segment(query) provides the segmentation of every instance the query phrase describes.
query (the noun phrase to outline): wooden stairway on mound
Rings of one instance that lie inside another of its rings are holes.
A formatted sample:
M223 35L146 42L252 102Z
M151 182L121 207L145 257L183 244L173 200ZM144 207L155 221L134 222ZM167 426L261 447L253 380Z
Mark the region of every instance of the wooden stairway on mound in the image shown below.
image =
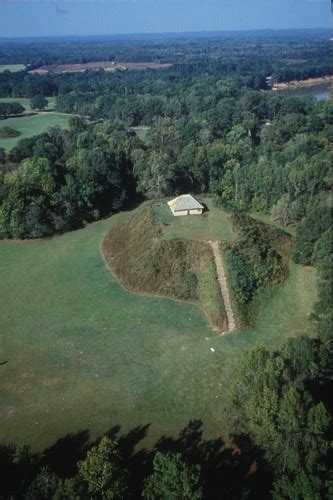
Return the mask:
M218 243L217 241L209 241L212 247L213 251L216 268L219 283L226 313L227 317L228 328L228 332L232 331L236 329L236 325L233 313L229 292L227 284L227 280L225 270L224 270L220 253Z

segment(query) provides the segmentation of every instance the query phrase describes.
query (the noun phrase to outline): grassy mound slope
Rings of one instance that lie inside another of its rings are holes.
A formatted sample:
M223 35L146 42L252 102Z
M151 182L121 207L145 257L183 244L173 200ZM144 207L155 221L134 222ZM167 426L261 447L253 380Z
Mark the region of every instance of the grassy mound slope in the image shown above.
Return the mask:
M146 203L127 218L114 225L103 241L102 250L108 265L115 273L121 282L126 288L138 292L170 297L195 303L202 308L211 324L217 329L222 330L226 328L226 319L219 287L217 279L212 251L207 243L180 239L168 240L161 239L161 230L154 217L151 203Z

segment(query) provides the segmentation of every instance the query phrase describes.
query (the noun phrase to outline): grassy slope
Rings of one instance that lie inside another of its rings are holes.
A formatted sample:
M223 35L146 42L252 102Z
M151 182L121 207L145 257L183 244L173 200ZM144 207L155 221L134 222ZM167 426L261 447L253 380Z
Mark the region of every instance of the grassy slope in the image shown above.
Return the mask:
M0 442L30 443L36 448L43 447L70 432L89 429L92 437L119 423L125 432L139 424L151 424L145 445L151 446L161 434L174 434L192 418L203 418L207 435L214 437L223 429L223 407L233 369L244 349L259 342L274 348L280 345L288 336L301 334L309 328L307 317L316 294L314 269L292 265L286 283L261 310L256 327L249 331L216 338L197 307L165 299L153 299L124 291L105 268L99 248L102 237L112 223L129 214L121 214L105 221L91 225L84 229L45 241L0 242L0 262L1 268L0 295L2 310L0 322L0 361L7 360L7 364L0 367L0 419Z
M69 118L65 116L54 114L46 115L36 115L24 117L10 118L2 121L1 123L13 128L21 133L20 137L5 139L0 139L0 147L4 148L8 151L15 146L18 141L19 140L37 135L45 131L52 126L59 126L62 128L66 128Z

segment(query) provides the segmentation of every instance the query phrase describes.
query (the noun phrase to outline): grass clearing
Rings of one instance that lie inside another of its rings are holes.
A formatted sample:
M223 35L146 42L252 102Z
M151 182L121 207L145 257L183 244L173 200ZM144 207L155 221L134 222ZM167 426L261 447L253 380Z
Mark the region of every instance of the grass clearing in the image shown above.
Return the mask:
M1 123L16 130L22 134L18 137L14 138L0 139L0 147L3 147L7 151L9 151L17 144L18 140L35 136L44 132L50 127L59 126L62 128L66 128L68 124L69 118L68 116L53 114L44 114L38 115L17 117L4 120Z
M25 98L19 97L11 98L1 97L0 99L0 103L3 102L8 102L12 103L16 102L21 104L25 108L27 112L29 112L33 111L30 104L31 99L29 98ZM56 100L56 97L47 97L48 103L47 108L46 106L45 110L50 110L54 109Z
M11 103L20 103L25 108L26 112L31 112L33 111L30 104L31 99L29 98L25 98L19 97L11 98L1 97L0 99L0 103L4 102ZM48 103L47 107L44 109L49 110L50 110L54 109L56 100L56 97L47 97Z
M255 327L248 331L216 337L198 308L192 305L167 299L154 299L125 291L106 269L100 253L100 243L104 234L115 222L129 216L127 212L77 231L47 240L0 242L0 260L1 266L0 297L2 308L0 323L0 361L8 361L1 367L0 390L1 442L28 443L35 449L43 448L68 433L88 429L92 438L119 424L123 433L138 425L150 424L148 435L140 444L151 447L162 434L174 435L192 419L203 419L206 437L215 437L223 431L225 399L235 366L244 350L259 343L275 349L289 337L311 331L308 319L316 294L315 273L313 269L290 264L290 273L285 283L261 309Z

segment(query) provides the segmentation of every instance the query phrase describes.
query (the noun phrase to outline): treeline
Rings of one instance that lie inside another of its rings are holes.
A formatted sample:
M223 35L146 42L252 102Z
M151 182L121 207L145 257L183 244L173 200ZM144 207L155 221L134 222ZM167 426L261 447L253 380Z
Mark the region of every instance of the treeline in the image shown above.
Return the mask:
M220 83L205 101L206 109L202 109L204 96L196 89L197 97L194 101L191 115L185 119L157 118L145 140L145 147L134 152L134 172L138 185L138 190L148 197L158 197L179 192L193 191L214 194L218 202L234 211L252 210L269 213L280 223L287 224L299 222L330 187L329 175L332 158L331 138L332 130L332 102L316 103L306 99L286 98L272 94L245 91L234 97L230 97L230 88Z
M0 102L0 117L4 117L20 115L24 113L25 109L20 103L16 102Z
M68 469L59 474L54 469L61 469L61 461L67 463L68 457L57 454L53 459L53 469L48 464L50 460L47 452L41 455L32 453L26 448L17 450L9 446L1 447L3 480L0 487L1 498L22 498L32 500L114 499L119 500L134 498L156 499L160 498L199 499L203 499L203 489L201 479L201 467L190 463L181 453L170 452L141 453L141 464L134 468L132 462L133 458L116 439L106 435L93 446L86 445L87 450L85 456L76 463L72 461L69 465L72 470L68 478ZM76 450L69 449L70 456L75 456ZM138 474L138 470L142 471L143 478Z
M308 99L288 98L274 94L235 88L233 83L227 80L208 85L205 81L175 98L155 98L140 96L140 109L149 112L150 128L141 139L123 123L127 122L126 113L133 114L133 108L110 107L118 120L87 124L83 119L73 118L69 131L54 130L35 138L22 140L6 155L4 151L0 152L3 173L1 183L1 230L3 237L30 237L43 236L68 230L90 220L94 220L124 206L127 199L142 195L151 198L187 192L208 193L215 195L217 202L234 211L250 210L270 213L282 225L300 222L319 203L324 200L330 184L330 166L332 162L332 147L333 107L331 102L317 103ZM41 178L48 177L48 183L37 181L36 170ZM4 172L13 171L10 176Z
M254 33L240 36L218 34L208 37L191 36L183 37L159 37L118 40L105 39L102 44L100 40L54 40L30 43L8 42L0 44L0 64L28 64L27 69L16 73L4 72L0 74L0 97L31 97L38 94L46 96L67 95L72 91L85 93L94 92L98 95L107 94L109 84L112 88L115 81L135 82L134 88L151 75L158 86L164 83L162 90L171 88L175 82L189 78L209 76L219 80L228 76L244 80L244 84L254 89L266 89L266 76L273 76L273 81L284 81L322 76L332 74L331 57L329 36L316 35L311 38L305 33L278 33L273 36L269 34ZM112 61L172 63L172 67L161 71L149 70L141 72L127 71L121 75L102 71L88 71L83 74L49 74L43 75L31 74L27 71L40 66L70 63L83 63L93 61Z
M121 128L109 123L101 124L87 129L84 125L80 129L80 120L73 119L69 132L64 133L56 128L35 138L22 140L11 152L10 160L20 165L17 171L2 176L0 187L1 212L0 219L0 232L2 238L33 238L47 236L79 227L86 222L96 220L112 212L122 209L135 200L134 184L132 174L132 163L130 155L131 140Z
M281 63L281 67L274 69L272 74L272 78L273 82L288 82L294 80L306 80L306 79L323 77L332 74L332 66L330 65L328 60L324 61L319 61L314 64L310 64L307 62L302 62L294 66L293 64L288 64L284 66Z
M254 348L245 354L237 370L230 398L231 430L237 434L244 433L249 437L274 477L271 492L273 499L284 499L309 498L313 499L332 498L331 464L332 416L332 360L331 355L333 346L332 325L332 279L333 275L332 256L332 210L327 203L318 202L309 212L297 229L296 239L293 251L293 257L296 262L305 265L313 265L317 268L319 298L312 315L314 337L302 337L289 339L280 351L272 353L265 348L259 347Z

